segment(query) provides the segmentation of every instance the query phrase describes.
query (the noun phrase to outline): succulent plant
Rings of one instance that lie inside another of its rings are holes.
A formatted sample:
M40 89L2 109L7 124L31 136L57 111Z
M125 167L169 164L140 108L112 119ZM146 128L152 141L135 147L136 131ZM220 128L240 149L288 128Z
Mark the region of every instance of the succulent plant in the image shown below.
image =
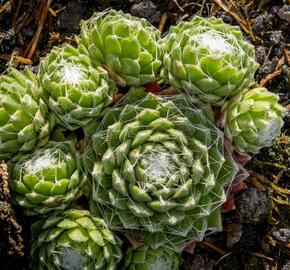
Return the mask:
M236 150L241 153L245 152L258 153L262 147L270 146L274 138L280 134L283 123L283 117L285 110L278 102L279 98L278 96L270 92L265 88L257 88L250 90L245 90L235 97L231 99L223 106L222 111L223 114L222 123L226 137L232 142Z
M234 95L247 86L253 81L255 72L258 66L254 59L254 47L247 42L243 37L242 33L238 26L233 26L226 24L221 20L213 17L209 18L194 17L190 22L181 22L176 26L171 27L169 33L165 38L164 49L164 63L163 75L165 79L176 88L184 91L196 99L214 104L221 104L226 98Z
M119 86L137 86L145 84L155 79L159 72L161 65L161 61L162 51L159 42L160 33L144 19L134 17L121 11L110 10L105 12L97 13L90 19L82 22L80 42L88 51L93 62L96 65L103 64Z
M43 149L39 149L32 153L21 156L19 160L14 164L10 164L11 170L11 177L10 186L14 193L14 199L19 205L23 207L27 215L44 214L54 210L64 210L82 194L82 189L86 179L83 175L81 169L80 158L72 143L59 142L61 143L51 142Z
M12 68L8 70L8 74L0 76L0 159L8 159L16 156L15 154L21 155L23 153L31 151L35 148L45 145L49 138L50 132L54 125L54 117L48 113L48 108L41 96L42 96L42 91L33 73L27 69L22 72Z
M103 216L106 222L114 228L126 231L134 230L141 231L143 236L149 231L148 242L155 246L175 238L180 241L179 237L183 237L183 241L191 238L202 239L206 229L215 228L220 228L220 217L219 206L226 200L224 185L232 180L237 170L235 163L223 153L223 144L221 132L210 124L200 109L195 109L182 97L163 99L150 94L139 102L112 109L106 113L97 131L92 137L86 156L86 164L92 175L91 186L91 210ZM156 233L152 238L152 233Z
M45 97L49 106L56 116L56 121L70 130L74 130L87 124L94 119L98 118L102 110L111 103L113 95L116 90L115 84L108 76L107 72L99 66L95 68L91 65L91 61L89 57L70 45L67 45L61 48L55 48L46 59L41 62L40 71L40 78L44 91Z
M124 261L122 265L122 270L166 270L178 270L181 262L181 256L170 249L162 247L155 249L152 248L148 245L145 244L135 249L129 247L124 255Z
M33 225L33 235L31 251L32 265L32 270L96 270L112 270L116 269L116 265L121 257L121 244L119 239L112 234L105 223L102 219L91 216L89 212L84 210L74 210L70 210L62 211L54 214L43 221L40 221Z

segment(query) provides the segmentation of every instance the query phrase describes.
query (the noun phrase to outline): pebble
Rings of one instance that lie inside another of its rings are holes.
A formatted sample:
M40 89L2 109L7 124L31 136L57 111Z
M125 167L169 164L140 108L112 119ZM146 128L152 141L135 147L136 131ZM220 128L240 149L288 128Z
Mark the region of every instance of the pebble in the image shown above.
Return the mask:
M141 17L142 18L146 18L151 24L155 24L159 23L161 14L161 12L156 10L158 9L157 8L155 4L151 1L145 0L135 4L131 7L130 12L133 16Z
M257 62L261 65L263 64L266 57L266 47L262 46L258 46L255 50L255 58Z
M61 30L66 32L69 33L77 33L79 30L79 25L80 21L83 17L83 12L85 7L76 2L69 2L66 9L62 12L60 14L58 17L59 21L59 26Z
M265 193L254 187L250 187L240 192L236 199L236 208L237 206L236 215L237 219L242 223L260 223L267 219L270 208L270 199L267 193Z
M281 228L273 232L273 236L278 240L286 244L289 243L290 243L290 229L288 228Z
M287 21L289 24L290 22L290 5L283 5L278 11L277 13L280 19Z
M266 75L271 73L275 71L276 67L278 61L277 58L275 58L270 61L269 61L262 66L258 69L258 74L261 75Z
M271 46L277 45L281 43L282 41L283 43L283 38L284 40L282 32L279 30L277 31L272 31L269 38L269 42Z

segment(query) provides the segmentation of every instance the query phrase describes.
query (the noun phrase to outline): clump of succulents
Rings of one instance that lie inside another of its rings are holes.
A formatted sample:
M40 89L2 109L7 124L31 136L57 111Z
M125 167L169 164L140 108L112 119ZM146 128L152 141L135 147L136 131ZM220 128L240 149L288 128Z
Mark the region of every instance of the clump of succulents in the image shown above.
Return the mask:
M49 217L45 221L40 221L33 225L33 235L31 251L32 265L32 270L57 270L61 269L74 270L93 270L97 269L102 270L114 270L121 256L120 240L112 234L102 219L94 217L87 211L83 210L67 210L55 214Z
M124 261L122 265L122 270L159 270L163 269L170 270L178 270L181 262L181 256L170 249L162 247L154 249L147 245L143 244L137 248L129 247L126 252L124 256Z
M9 159L15 156L15 154L20 154L28 152L38 147L45 145L49 138L50 132L54 125L54 117L48 112L48 108L43 99L42 98L42 91L35 75L27 69L23 72L18 71L12 68L8 70L8 74L0 76L0 159Z
M27 215L42 215L57 211L45 220L37 222L33 227L33 238L31 250L32 269L113 270L118 267L124 270L177 270L180 264L180 256L173 251L181 251L191 240L202 240L207 230L221 230L220 206L226 199L226 190L234 179L239 169L228 150L224 151L224 134L215 126L213 105L221 106L220 124L236 151L257 153L262 147L270 145L274 137L279 135L283 122L284 109L278 103L278 96L269 92L264 88L248 89L258 65L254 60L254 48L243 37L239 27L224 24L221 19L194 17L190 22L181 22L176 26L171 27L167 36L161 40L159 31L145 21L119 11L111 10L95 14L82 24L77 49L68 44L61 48L56 48L41 62L38 77L27 69L22 72L12 69L0 78L0 159L14 159L9 163L11 172L10 184L15 202L22 206ZM146 84L161 78L183 93L173 96L162 97L144 92L150 88ZM141 246L128 249L121 264L117 266L121 256L121 241L109 231L108 227L125 233L127 237L138 234L142 241ZM89 195L90 212L83 210L68 210L84 192ZM134 86L114 107L109 108L117 89L116 85L123 87ZM89 184L83 192L88 176Z
M107 73L103 68L99 67L94 68L89 57L70 45L67 45L61 48L55 48L46 59L41 62L40 71L40 78L42 86L44 90L45 98L50 108L56 116L57 122L70 130L73 130L86 125L91 121L99 117L102 110L111 103L116 88L114 84L109 78Z
M91 143L88 147L88 161L92 175L91 186L92 210L100 213L111 227L125 231L136 230L152 233L153 238L147 240L157 245L167 241L171 244L170 237L184 237L183 241L193 238L202 239L206 230L210 228L220 228L220 213L218 208L226 199L224 185L230 183L237 171L235 163L223 153L223 144L222 133L216 128L210 125L200 109L192 108L182 97L175 100L167 100L148 94L144 99L137 102L109 110L105 115L96 133L92 136ZM94 155L90 155L92 150Z
M222 126L223 124L225 134L233 144L236 150L243 153L244 152L258 153L262 147L270 146L274 138L280 134L283 123L283 116L286 110L278 103L279 97L264 88L256 88L249 90L244 90L225 104L222 109L223 116L222 121Z
M62 142L58 143L51 142L44 148L35 151L34 153L21 156L17 163L11 165L11 177L10 185L14 193L14 199L19 205L23 207L27 215L45 214L54 210L63 210L69 207L82 193L82 189L86 179L83 175L81 169L80 158L74 147L71 143Z
M84 21L81 26L81 35L80 42L88 51L94 65L104 65L119 86L137 86L142 85L154 80L158 75L161 65L162 50L159 41L160 33L144 19L134 17L121 11L110 10L105 12L97 13L87 21Z
M227 97L231 97L250 84L253 80L255 71L257 70L258 66L254 59L254 47L247 42L243 36L238 26L233 26L226 24L220 19L214 18L202 18L197 16L188 22L181 22L176 26L171 27L169 33L165 38L164 52L163 73L165 80L178 89L186 92L194 98L206 102L217 104L221 104Z

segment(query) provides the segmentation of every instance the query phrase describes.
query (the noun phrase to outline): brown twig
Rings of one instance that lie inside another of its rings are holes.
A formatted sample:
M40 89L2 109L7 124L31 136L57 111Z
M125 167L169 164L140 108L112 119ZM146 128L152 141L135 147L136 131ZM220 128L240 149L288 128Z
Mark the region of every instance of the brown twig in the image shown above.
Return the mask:
M269 180L265 177L253 171L249 171L251 175L255 176L257 179L269 185L272 189L278 193L283 194L290 195L290 190L282 188L278 186Z
M221 1L223 0L213 0L216 4L220 6L223 10L230 14L238 23L243 29L246 33L249 33L248 29L246 29L246 22L241 19L238 15L239 14L234 13L231 9L232 8L230 8Z
M264 87L272 80L276 77L277 77L281 74L281 70L277 70L273 72L274 73L269 74L263 79L261 81L258 85L258 87Z
M284 50L284 54L287 61L289 68L290 66L290 55L289 51L285 48Z
M57 13L50 7L48 10L53 17L57 17Z
M178 2L177 0L173 0L173 1L178 8L181 12L184 12L184 10Z
M277 198L273 198L275 197L271 198L277 203L281 205L285 205L290 206L290 202Z
M256 38L253 33L249 20L244 18L237 3L233 0L226 1L232 5L230 7L224 3L223 2L222 0L213 0L216 4L220 6L223 10L230 14L237 22L243 30L244 32L250 36L253 41L256 41ZM234 7L236 12L232 11L231 7Z
M267 190L264 185L263 185L255 178L251 178L250 180L251 184L263 192L266 192Z
M166 12L162 14L158 28L160 32L163 32L165 25L167 21L168 17L167 13Z
M0 55L0 59L9 61L10 62L15 62L20 63L26 65L32 65L32 61L31 60L20 56L16 56L12 54L13 55L8 55L2 54L4 55Z
M284 55L277 63L275 70L275 71L269 74L264 78L261 80L259 84L256 84L256 87L265 87L270 81L279 76L280 76L281 72L281 68L284 62Z
M11 0L7 1L4 5L0 6L0 13L4 12L13 2L15 0Z
M20 9L22 4L22 0L19 0L18 3L18 5L12 21L12 28L14 31L15 33L16 31L16 24Z
M254 252L250 252L251 255L265 259L270 261L274 261L274 259L265 255L264 255L260 253Z
M223 256L227 254L227 252L218 247L212 243L206 240L203 240L202 243L203 244L214 250Z
M34 55L39 39L46 20L47 15L51 2L51 0L43 0L41 7L40 19L38 23L38 27L36 32L34 36L28 46L24 54L25 57L29 59Z
M198 13L201 17L202 16L202 12L203 12L206 1L207 0L202 0L201 8L200 9Z

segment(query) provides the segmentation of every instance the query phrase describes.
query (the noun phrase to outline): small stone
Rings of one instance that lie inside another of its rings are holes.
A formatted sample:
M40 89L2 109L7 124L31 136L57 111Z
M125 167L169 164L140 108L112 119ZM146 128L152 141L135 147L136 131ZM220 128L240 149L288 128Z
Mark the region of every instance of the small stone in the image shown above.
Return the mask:
M266 57L266 47L262 46L258 46L255 51L255 58L257 62L261 65L263 64Z
M290 5L283 5L278 11L277 13L280 19L287 21L289 24L290 22Z
M290 229L288 228L281 228L273 232L273 236L278 240L286 244L289 243L290 243Z
M281 31L273 31L270 36L269 38L270 44L271 45L277 45L281 43L282 41L283 43L283 35Z
M151 1L146 0L135 4L131 7L130 12L133 16L141 17L142 18L146 18L150 23L154 24L159 22L160 20L161 13L158 11L156 5Z
M79 23L83 16L84 6L83 6L76 2L69 2L66 9L58 15L60 29L66 32L71 33L75 33L79 31Z
M255 21L252 26L252 29L254 33L259 33L263 30L264 26L264 20L262 15L260 15L256 17L255 20Z
M236 199L236 208L237 206L236 215L237 219L242 223L261 223L267 219L270 208L270 199L267 193L265 193L254 187L250 187L240 192Z
M278 59L275 59L275 58L270 61L269 61L258 69L258 74L262 75L266 75L271 73L275 71L278 60Z

